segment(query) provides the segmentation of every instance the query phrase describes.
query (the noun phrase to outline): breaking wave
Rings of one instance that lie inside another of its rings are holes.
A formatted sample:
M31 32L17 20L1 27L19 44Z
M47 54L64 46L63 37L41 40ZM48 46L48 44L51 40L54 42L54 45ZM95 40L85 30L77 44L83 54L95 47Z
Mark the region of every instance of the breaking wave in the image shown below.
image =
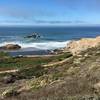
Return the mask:
M56 41L51 41L39 42L35 42L31 43L33 42L27 43L21 42L17 42L13 41L15 42L4 42L0 43L0 46L3 46L7 44L17 44L21 46L23 48L34 48L42 50L56 49L62 48L67 46L67 44L71 41L60 41L62 42Z

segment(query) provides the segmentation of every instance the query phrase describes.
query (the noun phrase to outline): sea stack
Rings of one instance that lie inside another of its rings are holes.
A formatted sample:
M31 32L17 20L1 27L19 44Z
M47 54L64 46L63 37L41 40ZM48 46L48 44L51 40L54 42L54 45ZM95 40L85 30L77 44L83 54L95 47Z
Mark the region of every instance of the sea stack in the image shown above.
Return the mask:
M29 35L24 38L34 38L35 39L40 38L40 35L38 33L34 33L31 35Z

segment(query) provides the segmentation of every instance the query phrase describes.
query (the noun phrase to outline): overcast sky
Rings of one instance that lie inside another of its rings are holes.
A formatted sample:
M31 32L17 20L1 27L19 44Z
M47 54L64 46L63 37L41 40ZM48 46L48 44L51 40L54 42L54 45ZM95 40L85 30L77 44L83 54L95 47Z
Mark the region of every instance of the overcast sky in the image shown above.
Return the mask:
M0 25L93 25L97 24L96 25L100 24L100 0L0 0Z

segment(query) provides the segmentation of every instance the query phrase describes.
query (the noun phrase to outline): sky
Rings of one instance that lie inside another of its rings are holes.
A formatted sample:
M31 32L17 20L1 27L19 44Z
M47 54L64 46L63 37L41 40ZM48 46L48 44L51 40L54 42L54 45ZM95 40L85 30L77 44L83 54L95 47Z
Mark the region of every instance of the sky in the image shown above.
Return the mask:
M100 0L0 0L0 25L35 25L100 25Z

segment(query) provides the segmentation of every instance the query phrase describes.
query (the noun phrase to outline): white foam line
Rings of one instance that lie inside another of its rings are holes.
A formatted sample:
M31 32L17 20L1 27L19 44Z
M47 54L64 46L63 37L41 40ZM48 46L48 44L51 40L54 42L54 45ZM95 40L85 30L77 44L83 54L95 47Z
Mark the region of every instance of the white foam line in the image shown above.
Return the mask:
M61 42L55 41L47 42L49 41L45 42L47 41L43 42L39 43L41 42L29 43L15 42L4 42L0 44L0 46L3 46L9 44L17 44L21 46L23 48L32 48L30 47L40 49L42 50L53 49L54 49L66 47L67 45L70 41L65 41Z

